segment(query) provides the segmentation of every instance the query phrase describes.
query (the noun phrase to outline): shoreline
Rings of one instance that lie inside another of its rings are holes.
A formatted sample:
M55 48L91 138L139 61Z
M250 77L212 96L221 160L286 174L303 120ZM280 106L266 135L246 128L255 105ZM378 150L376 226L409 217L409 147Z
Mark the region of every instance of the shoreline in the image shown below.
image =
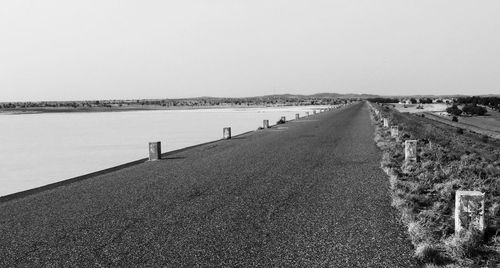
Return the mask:
M42 192L71 184L80 181L92 178L97 176L106 174L148 162L148 157L130 161L106 168L79 175L44 185L4 195L0 195L0 204L13 200L21 198ZM162 158L166 158L170 155L194 148L211 144L223 141L223 139L213 140L169 151L163 152L161 154ZM260 129L256 130L249 130L239 134L232 136L232 139L237 139L242 136L251 134L260 131ZM270 124L268 129L274 129L281 125L275 124ZM285 106L269 106L267 107L259 107L261 108L282 107ZM287 123L298 120L296 119L290 119L286 121ZM227 108L228 109L238 107L221 107L221 109ZM254 107L244 107L247 108L260 108L256 106ZM308 118L308 116L304 116L299 119ZM173 110L182 110L180 109L170 109ZM289 106L293 108L297 106ZM341 109L345 107L337 107ZM312 114L309 117L316 115ZM307 106L313 106L312 104Z
M189 110L197 110L220 109L229 109L266 108L275 108L298 107L309 107L326 106L324 105L273 105L269 106L259 105L254 105L250 106L244 105L232 105L228 106L187 106L165 107L160 106L138 107L114 107L110 108L102 107L84 108L86 109L76 108L29 108L7 109L0 109L0 115L4 114L11 115L37 114L54 113L90 113L113 112L149 111Z
M77 182L84 180L93 178L102 175L114 172L120 170L131 167L136 166L149 161L149 157L146 157L113 166L88 173L80 175L75 177L71 177L63 180L32 188L20 191L5 195L0 195L0 204L10 201L50 190L71 184ZM168 159L168 156L174 154L182 152L191 149L216 143L225 140L223 139L219 139L215 140L209 141L202 143L193 145L161 153L161 160ZM237 135L232 136L232 139L251 134L255 132L259 130L250 130ZM270 129L275 127L278 125L270 125Z
M395 221L397 215L389 203L385 174L379 170L367 177L379 160L379 152L372 142L372 126L368 123L366 103L360 103L349 108L317 114L279 129L256 131L244 136L190 149L178 154L169 155L166 160L148 162L72 184L30 195L0 204L3 212L1 235L6 237L0 244L0 248L13 248L1 262L6 266L33 266L39 264L70 265L103 263L114 266L142 266L146 257L148 266L210 266L216 262L234 266L279 266L281 260L299 251L306 252L315 259L329 257L316 263L330 263L342 265L347 252L337 252L333 257L320 249L331 241L341 241L344 248L354 248L363 240L363 248L377 248L382 257L374 261L369 251L364 257L353 252L353 266L365 259L369 261L368 266L393 267L414 267L412 246L404 236L404 227ZM373 222L373 234L383 234L373 239L365 239L359 223ZM316 244L317 238L325 235L324 222L333 222L340 232L328 232L328 237ZM266 258L253 254L247 255L250 247L255 252L273 251L278 253L277 258ZM276 243L254 243L263 240L263 232ZM295 244L297 237L292 234L299 234L299 239L308 238L307 243ZM311 265L307 259L299 263L286 262L302 266ZM358 238L352 239L349 233L359 229ZM357 212L345 214L337 212L350 210ZM360 164L359 155L367 155ZM383 232L391 228L390 237ZM345 165L347 169L339 169L337 165ZM360 206L352 208L353 201ZM293 246L284 249L284 244ZM156 245L175 245L166 247ZM382 246L378 241L385 241Z

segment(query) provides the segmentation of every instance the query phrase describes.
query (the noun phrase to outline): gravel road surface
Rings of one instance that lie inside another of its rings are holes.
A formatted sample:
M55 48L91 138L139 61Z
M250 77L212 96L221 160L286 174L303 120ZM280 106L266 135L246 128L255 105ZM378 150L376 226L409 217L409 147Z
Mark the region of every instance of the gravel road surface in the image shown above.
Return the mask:
M388 178L379 167L380 153L373 141L373 128L370 122L367 103L359 103L346 108L319 114L263 130L170 154L160 161L148 162L39 193L0 203L0 267L145 267L389 267L414 267L418 264L412 257L412 248L396 212L390 205Z

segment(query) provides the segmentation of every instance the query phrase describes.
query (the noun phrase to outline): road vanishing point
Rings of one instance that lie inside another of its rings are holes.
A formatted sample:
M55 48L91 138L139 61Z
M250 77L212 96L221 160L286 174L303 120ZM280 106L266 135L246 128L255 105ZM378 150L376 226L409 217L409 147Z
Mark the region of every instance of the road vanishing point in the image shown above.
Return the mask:
M167 154L162 160L147 162L0 203L0 267L264 267L416 267L412 247L395 209L391 207L388 178L379 167L381 155L373 140L374 128L370 121L367 102L362 102L344 108L303 118L265 129Z

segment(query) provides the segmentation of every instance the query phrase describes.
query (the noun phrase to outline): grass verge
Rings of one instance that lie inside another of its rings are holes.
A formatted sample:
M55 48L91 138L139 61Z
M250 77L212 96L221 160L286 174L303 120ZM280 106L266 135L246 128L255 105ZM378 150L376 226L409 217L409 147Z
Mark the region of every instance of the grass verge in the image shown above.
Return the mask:
M428 267L500 267L500 146L500 142L496 140L485 141L478 135L459 133L452 126L442 125L429 119L408 114L402 114L395 110L370 104L381 112L379 118L372 109L371 116L376 128L375 141L383 153L380 167L389 175L392 205L399 211L415 249L415 255ZM455 194L456 190L477 190L485 193L485 220L487 228L485 233L465 232L459 236L454 235L454 210ZM418 162L404 162L404 142L408 139L418 139ZM389 128L383 128L380 117L389 118L392 125L398 125L400 136L396 138L391 137Z

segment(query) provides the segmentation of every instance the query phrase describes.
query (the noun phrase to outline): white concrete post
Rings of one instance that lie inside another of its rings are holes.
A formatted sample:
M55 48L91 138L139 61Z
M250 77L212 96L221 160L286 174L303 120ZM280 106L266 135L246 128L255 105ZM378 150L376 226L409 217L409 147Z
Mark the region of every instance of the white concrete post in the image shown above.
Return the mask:
M463 230L470 230L474 229L480 231L478 232L483 232L485 228L484 223L484 207L485 197L484 193L477 191L463 191L457 190L455 197L455 234L459 234Z
M300 118L300 115L299 114L295 114L295 118L296 120Z
M398 137L399 135L399 130L397 125L393 125L392 127L391 125L391 137Z
M385 127L389 127L389 122L388 118L383 118L383 126Z
M153 161L161 159L161 142L149 142L149 161Z
M223 139L231 139L231 128L229 127L224 127L223 130Z
M269 120L263 120L263 128L265 129L269 128Z
M417 140L406 140L405 143L405 161L417 161Z

